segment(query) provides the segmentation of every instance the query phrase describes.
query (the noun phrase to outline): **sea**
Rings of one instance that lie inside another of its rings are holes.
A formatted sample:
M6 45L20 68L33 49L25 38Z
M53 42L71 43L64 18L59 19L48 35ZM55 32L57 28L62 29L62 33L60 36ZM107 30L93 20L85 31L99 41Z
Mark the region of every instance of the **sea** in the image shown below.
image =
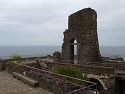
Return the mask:
M61 52L62 47L60 46L0 46L0 58L12 58L10 57L14 54L18 54L22 56L23 57L39 56L41 56L52 55L55 51L59 51ZM125 61L125 46L101 46L99 47L100 51L100 54L103 56L107 56L114 57L118 56L123 58Z

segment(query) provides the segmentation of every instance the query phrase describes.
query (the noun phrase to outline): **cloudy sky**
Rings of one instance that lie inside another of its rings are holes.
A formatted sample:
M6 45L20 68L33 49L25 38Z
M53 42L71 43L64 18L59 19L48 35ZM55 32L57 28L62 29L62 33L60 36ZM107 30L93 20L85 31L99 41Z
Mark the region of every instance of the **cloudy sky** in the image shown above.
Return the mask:
M125 41L124 43L125 37L125 0L0 0L0 45L51 45L57 45L61 46L63 41L63 32L68 26L68 16L73 13L84 8L86 8L91 7L91 8L96 10L97 11L98 23L98 29L99 45L104 46L115 46L113 45L120 46L125 46Z

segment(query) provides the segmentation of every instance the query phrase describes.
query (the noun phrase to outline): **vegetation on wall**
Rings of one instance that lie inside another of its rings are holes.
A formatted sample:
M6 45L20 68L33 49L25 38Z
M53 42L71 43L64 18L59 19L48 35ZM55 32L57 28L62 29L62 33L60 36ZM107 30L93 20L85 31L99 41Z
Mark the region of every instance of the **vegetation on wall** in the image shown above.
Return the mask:
M86 75L82 76L82 73L79 69L79 68L69 65L67 66L58 66L54 67L54 70L56 73L68 76L75 78L82 79L83 80L87 80L87 76ZM76 83L82 85L86 85L84 82L72 79L68 79L70 78L66 79L74 83Z
M15 66L19 67L23 65L23 63L15 60L14 60L9 63L11 63Z
M116 58L110 60L119 61L123 61L125 60L121 57L122 58Z

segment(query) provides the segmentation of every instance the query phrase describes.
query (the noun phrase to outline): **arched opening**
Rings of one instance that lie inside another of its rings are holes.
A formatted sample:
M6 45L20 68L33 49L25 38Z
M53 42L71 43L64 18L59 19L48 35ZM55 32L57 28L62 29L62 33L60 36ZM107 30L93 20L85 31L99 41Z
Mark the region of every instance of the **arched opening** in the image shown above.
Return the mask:
M74 44L74 64L77 64L78 59L77 58L78 54L77 56L77 41L75 39Z
M72 38L74 39L71 39L70 44L70 58L71 62L76 64L77 62L78 55L77 54L77 43L76 39Z
M99 90L103 90L104 89L103 86L100 81L94 78L89 78L89 81L96 83L97 83L97 86L92 86L91 88ZM91 85L90 83L89 85Z

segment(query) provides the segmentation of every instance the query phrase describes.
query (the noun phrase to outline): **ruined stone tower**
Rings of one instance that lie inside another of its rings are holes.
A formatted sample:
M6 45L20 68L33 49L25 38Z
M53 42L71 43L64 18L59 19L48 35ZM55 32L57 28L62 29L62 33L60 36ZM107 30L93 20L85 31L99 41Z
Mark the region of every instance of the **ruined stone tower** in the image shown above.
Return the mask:
M74 59L74 45L77 45L77 62L79 63L83 63L83 61L88 62L98 62L100 57L99 48L97 32L97 16L96 11L90 8L87 8L83 9L77 12L70 15L68 21L68 30L67 28L64 32L64 38L63 40L64 42L62 46L62 58L63 62L67 63L68 62L73 63ZM76 43L73 42L76 41Z

